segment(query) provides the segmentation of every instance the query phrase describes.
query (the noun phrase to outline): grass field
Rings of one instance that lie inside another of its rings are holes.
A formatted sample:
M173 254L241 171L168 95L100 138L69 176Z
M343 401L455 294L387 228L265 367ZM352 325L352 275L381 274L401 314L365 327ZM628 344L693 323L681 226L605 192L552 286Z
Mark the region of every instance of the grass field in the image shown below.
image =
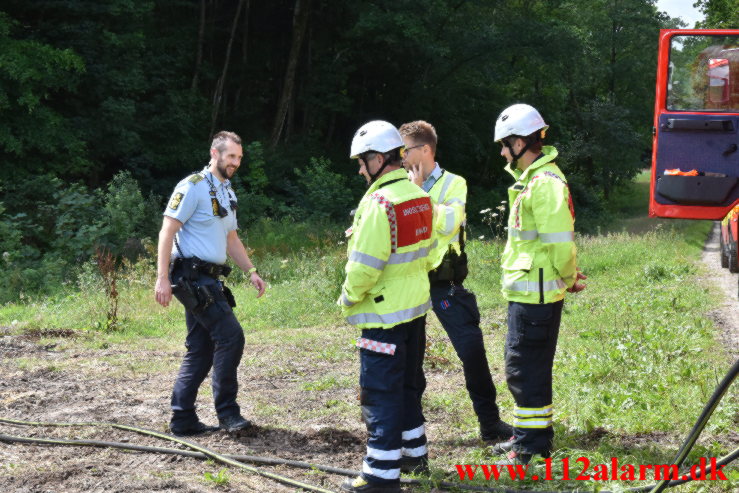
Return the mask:
M607 464L616 456L621 464L668 464L718 382L732 363L716 338L718 329L706 315L718 302L719 291L698 280L702 272L699 256L710 222L659 222L631 215L627 207L622 207L620 217L600 236L578 238L579 265L589 278L587 290L566 300L554 371L555 447L553 477L562 477L562 459L568 458L573 479L583 467L574 459L586 456L592 464ZM352 396L357 388L357 356L352 343L358 332L344 324L335 303L343 275L344 249L339 234L297 251L256 250L253 257L270 284L267 294L259 300L241 276L232 282L238 305L235 313L246 329L247 349L240 369L242 381L262 377L285 382L280 400L260 393L249 407L251 416L300 430L304 423L351 423L357 428L358 406ZM42 357L19 357L5 361L6 370L29 372L40 369L110 375L172 375L176 370L176 356L154 361L145 355L153 351L176 354L182 347L184 319L180 306L164 309L153 302L153 261L142 261L120 272L118 331L102 332L109 301L92 266L83 270L79 282L54 297L0 306L0 327L9 327L12 333L40 332L39 345L54 344L59 351L106 351L94 364L84 358L46 360ZM447 337L432 314L428 320L427 374L430 384L424 399L434 479L453 480L455 464L488 464L493 457L477 438L477 423L462 383L460 364ZM468 243L471 274L466 286L477 294L488 356L505 418L509 420L513 402L502 378L506 306L499 292L501 242L473 240ZM690 458L725 455L739 445L739 392L735 384L714 414ZM486 481L478 478L470 484L533 489L613 490L647 483L612 481ZM729 482L702 482L682 486L680 491L733 491L739 481L736 464L732 464ZM46 337L48 329L72 329L80 338ZM624 202L630 206L644 197L638 182L634 198Z

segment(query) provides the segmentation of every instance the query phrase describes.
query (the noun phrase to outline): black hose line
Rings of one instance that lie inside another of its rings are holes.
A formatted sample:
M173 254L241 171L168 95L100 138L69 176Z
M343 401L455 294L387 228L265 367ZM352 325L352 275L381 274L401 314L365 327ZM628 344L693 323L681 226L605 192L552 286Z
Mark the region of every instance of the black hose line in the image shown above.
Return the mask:
M739 357L737 359L715 390L679 451L672 463L680 467L694 445L705 426L721 400L739 373ZM654 486L649 493L658 493L664 490L670 483L668 479L663 479Z
M136 451L173 454L196 458L211 458L283 483L310 491L331 493L328 490L249 466L240 461L269 465L285 465L298 468L318 470L329 473L353 477L361 474L356 471L298 461L246 455L219 454L200 445L169 435L137 427L112 423L64 423L30 422L4 418L0 418L0 423L28 426L68 427L79 426L106 426L153 436L185 445L195 451L136 445L116 442L109 442L94 440L77 440L23 437L0 434L0 441L11 443L22 443L60 445L108 447ZM728 389L739 374L739 358L715 390L693 428L678 452L673 464L679 467L686 458L709 419ZM505 488L495 488L436 481L401 478L402 484L447 488L459 490L498 493L531 493L530 491ZM673 480L665 479L653 485L629 488L621 491L638 493L643 492L658 493L669 487L677 486L693 480L691 475L687 479ZM720 467L730 463L739 457L739 447L729 454L717 460L716 466ZM581 490L569 490L547 491L537 490L536 493L576 493ZM612 493L605 490L599 490L603 493Z
M11 424L31 426L62 427L90 426L103 427L112 427L118 429L134 432L167 440L181 444L202 453L209 458L256 474L279 482L294 487L319 493L335 493L329 490L280 475L262 470L245 464L229 458L200 445L181 438L147 429L138 427L113 423L90 422L86 423L67 423L33 422L0 418L0 422Z
M27 437L0 434L0 442L44 445L89 446L108 448L114 448L133 451L174 455L208 460L209 456L203 453L179 449L138 445L125 443L94 440L66 439ZM299 461L240 454L223 454L223 456L234 460L267 465L282 465L311 470L317 470L328 473L352 477L359 475L359 471L352 470ZM406 478L401 478L401 483L409 485L431 486L470 491L519 493L525 490L483 487L446 482L435 482L428 480L421 480ZM721 467L731 462L739 457L739 447L730 454L717 460L716 466ZM630 488L624 491L637 492L647 491L656 485L646 485L648 486ZM691 479L670 481L669 487L677 486L693 480ZM537 489L537 493L547 493ZM560 490L556 493L567 493ZM609 493L605 490L600 493Z
M205 453L186 450L161 447L138 445L119 442L114 442L95 440L65 439L27 437L0 434L0 442L46 445L91 446L105 448L114 448L132 451L176 455L192 458L205 459L210 458ZM306 462L239 454L223 454L223 456L234 460L251 463L269 465L285 465L301 469L318 470L329 473L353 477L358 475L357 471L320 465L311 464Z

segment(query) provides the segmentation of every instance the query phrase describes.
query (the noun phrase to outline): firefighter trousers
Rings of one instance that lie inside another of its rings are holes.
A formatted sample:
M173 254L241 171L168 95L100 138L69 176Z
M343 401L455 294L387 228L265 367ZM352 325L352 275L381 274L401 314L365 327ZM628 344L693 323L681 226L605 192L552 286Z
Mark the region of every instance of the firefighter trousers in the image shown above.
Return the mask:
M537 454L548 456L552 446L553 437L552 370L559 330L563 300L554 303L544 304L533 304L514 302L509 302L508 311L508 331L505 344L505 358L506 380L516 404L514 411L514 434L513 451L524 454Z
M401 456L420 458L427 457L426 436L421 404L421 398L426 386L426 382L422 368L426 342L425 331L425 315L389 329L362 329L362 340L366 346L360 348L360 378L362 415L368 431L367 451L363 461L362 477L370 483L391 484L399 482ZM394 354L378 351L380 345L387 351L390 347Z

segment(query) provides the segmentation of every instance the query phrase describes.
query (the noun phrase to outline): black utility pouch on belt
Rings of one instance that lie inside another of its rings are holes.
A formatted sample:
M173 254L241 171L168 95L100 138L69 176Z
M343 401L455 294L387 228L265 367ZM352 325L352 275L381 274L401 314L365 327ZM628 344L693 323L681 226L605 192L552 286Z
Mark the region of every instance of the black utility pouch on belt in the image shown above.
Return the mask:
M214 296L208 286L203 285L199 285L182 277L177 284L172 285L172 291L175 297L182 303L186 310L192 311L194 313L201 313L211 305L214 301Z
M187 311L196 311L199 305L199 301L196 290L196 286L192 283L183 277L177 283L172 285L172 293L182 304Z
M229 306L232 308L236 307L236 302L232 292L228 287L223 284L221 284L225 297Z
M466 278L468 274L467 257L465 252L458 254L451 248L445 255L440 265L435 269L429 272L429 279L431 283L440 282L453 282L460 285Z
M214 296L210 289L206 286L197 283L201 269L209 264L196 257L190 258L179 258L175 259L171 267L170 276L177 270L178 278L177 283L172 285L172 291L174 296L182 303L186 310L196 313L201 313L214 302Z
M447 252L444 256L440 265L435 269L429 272L429 279L431 283L440 282L452 282L456 284L461 284L466 278L468 274L467 256L465 251L464 230L464 226L460 230L460 247L461 253L457 254L455 250L450 245Z

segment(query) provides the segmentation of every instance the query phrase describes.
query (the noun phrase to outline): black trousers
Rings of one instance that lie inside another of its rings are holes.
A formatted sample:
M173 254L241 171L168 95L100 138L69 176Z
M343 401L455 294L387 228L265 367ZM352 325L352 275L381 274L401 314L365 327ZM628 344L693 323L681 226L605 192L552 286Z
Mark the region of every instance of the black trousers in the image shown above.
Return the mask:
M499 409L496 403L496 389L493 382L486 355L480 323L480 315L475 295L460 284L455 286L448 282L431 284L431 296L434 312L448 335L457 355L462 363L466 387L482 429L491 426L500 419Z
M548 455L552 447L553 435L552 421L553 417L552 396L552 370L559 330L563 301L548 304L533 304L509 302L508 311L508 330L505 346L505 362L507 383L516 403L514 411L514 437L513 450L519 453Z
M187 351L183 359L174 387L171 400L172 415L171 424L172 428L186 428L198 422L195 407L195 403L199 388L212 368L212 386L215 408L219 420L229 417L240 415L240 409L236 401L238 388L237 371L242 355L245 341L242 328L227 301L220 282L212 277L200 275L196 283L207 286L214 298L214 303L200 313L186 312L187 337L185 343ZM172 274L172 279L175 284L182 274L176 270Z

